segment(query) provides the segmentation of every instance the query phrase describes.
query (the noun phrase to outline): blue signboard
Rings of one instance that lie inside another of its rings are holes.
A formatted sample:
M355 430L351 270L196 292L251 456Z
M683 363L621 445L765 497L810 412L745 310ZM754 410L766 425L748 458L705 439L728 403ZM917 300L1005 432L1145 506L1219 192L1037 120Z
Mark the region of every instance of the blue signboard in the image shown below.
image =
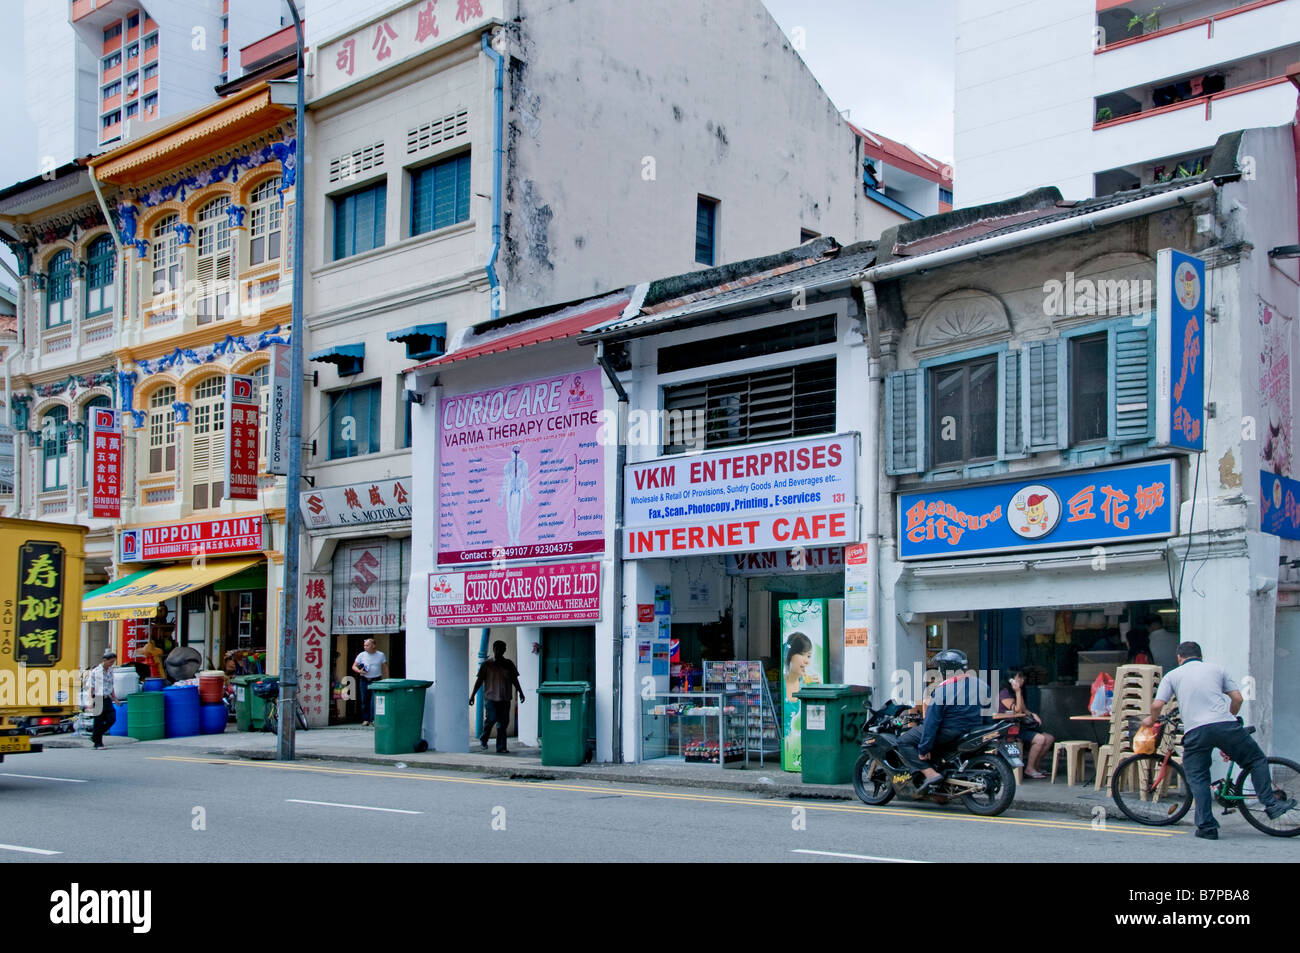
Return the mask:
M1300 482L1261 470L1261 529L1265 532L1292 540L1300 540Z
M1161 460L1156 462L1076 471L1061 475L975 486L943 488L899 495L898 510L899 556L904 560L1084 546L1101 543L1122 542L1175 535L1179 501L1174 460Z
M1157 256L1158 297L1156 329L1157 338L1156 445L1199 452L1204 449L1205 410L1204 405L1205 267L1202 259L1171 249L1162 249Z

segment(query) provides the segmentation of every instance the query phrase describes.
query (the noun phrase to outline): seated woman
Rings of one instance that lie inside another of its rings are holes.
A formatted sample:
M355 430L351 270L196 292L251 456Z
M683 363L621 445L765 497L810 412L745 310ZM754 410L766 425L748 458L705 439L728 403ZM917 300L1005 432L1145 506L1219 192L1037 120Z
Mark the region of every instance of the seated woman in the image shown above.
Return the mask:
M1022 745L1025 764L1024 776L1031 779L1043 779L1048 776L1040 770L1039 765L1044 753L1052 747L1055 737L1042 730L1042 718L1026 709L1023 690L1026 681L1023 672L1015 671L1009 680L1004 681L999 696L999 713L996 718L1019 718L1019 737Z

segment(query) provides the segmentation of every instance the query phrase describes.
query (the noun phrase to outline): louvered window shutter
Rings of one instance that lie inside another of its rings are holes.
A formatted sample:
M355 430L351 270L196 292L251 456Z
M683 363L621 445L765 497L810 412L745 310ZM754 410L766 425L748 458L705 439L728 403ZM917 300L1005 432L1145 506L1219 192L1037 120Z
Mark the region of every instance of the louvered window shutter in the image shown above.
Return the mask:
M998 458L1006 460L1026 456L1021 409L1022 397L1020 382L1021 353L1015 349L1010 349L999 354L999 382L1002 410L999 421Z
M1064 394L1065 373L1062 366L1066 349L1058 340L1032 342L1023 349L1021 371L1023 394L1022 424L1024 435L1023 442L1031 453L1059 449L1066 445L1068 430L1065 422L1066 402Z
M229 316L230 310L230 284L232 272L232 257L230 251L216 256L213 269L215 312L215 319L220 320Z
M205 324L213 321L212 302L212 294L214 271L214 259L210 257L201 257L196 261L195 270L195 279L198 284L198 293L197 324Z
M886 472L893 475L923 472L924 467L924 403L921 389L924 384L924 372L918 369L893 372L886 377L885 412Z
M1114 396L1110 424L1110 440L1115 443L1146 441L1152 437L1154 363L1152 326L1135 327L1131 320L1127 320L1109 329L1109 353L1110 391Z

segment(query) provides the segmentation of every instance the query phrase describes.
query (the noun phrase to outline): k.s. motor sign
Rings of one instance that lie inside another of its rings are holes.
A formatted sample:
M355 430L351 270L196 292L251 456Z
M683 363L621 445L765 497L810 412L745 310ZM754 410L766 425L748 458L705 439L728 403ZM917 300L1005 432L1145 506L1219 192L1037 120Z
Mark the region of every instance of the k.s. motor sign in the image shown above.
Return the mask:
M697 455L665 458L628 466L625 473L625 558L643 558L834 545L857 542L859 529L856 494L857 434L841 435L743 447Z

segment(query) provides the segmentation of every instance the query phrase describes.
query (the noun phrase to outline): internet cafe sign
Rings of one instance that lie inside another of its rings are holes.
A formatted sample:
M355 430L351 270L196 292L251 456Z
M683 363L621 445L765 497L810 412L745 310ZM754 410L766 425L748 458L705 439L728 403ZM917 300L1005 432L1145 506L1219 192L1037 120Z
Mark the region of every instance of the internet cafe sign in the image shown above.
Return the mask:
M329 527L347 527L410 520L412 509L410 498L411 477L400 477L365 482L344 486L318 488L300 493L300 510L304 522L309 529Z
M328 95L347 86L408 61L422 53L470 33L479 33L487 23L504 20L503 0L419 0L388 14L319 47L316 60L314 98Z
M741 447L704 454L665 458L628 466L625 475L625 519L624 556L631 559L844 545L858 541L859 527L856 496L857 433Z

